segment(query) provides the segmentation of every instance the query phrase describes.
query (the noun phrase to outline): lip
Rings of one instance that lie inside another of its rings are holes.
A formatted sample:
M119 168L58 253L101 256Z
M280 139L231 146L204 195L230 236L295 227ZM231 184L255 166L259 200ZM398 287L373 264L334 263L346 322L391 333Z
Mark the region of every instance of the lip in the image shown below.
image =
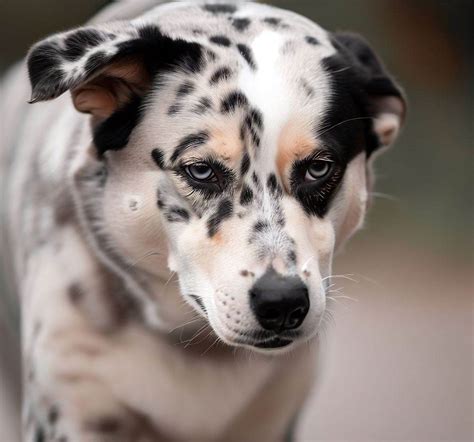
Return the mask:
M277 337L270 340L258 343L253 344L254 347L262 349L272 349L281 348L285 347L289 345L294 341Z

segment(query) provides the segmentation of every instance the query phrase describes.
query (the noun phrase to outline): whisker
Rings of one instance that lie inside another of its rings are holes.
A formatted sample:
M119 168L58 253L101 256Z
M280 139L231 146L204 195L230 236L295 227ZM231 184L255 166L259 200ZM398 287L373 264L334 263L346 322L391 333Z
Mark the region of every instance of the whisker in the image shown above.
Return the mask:
M343 295L340 295L336 296L332 296L333 299L347 299L355 302L359 302L359 300L351 297L349 296Z
M182 341L180 341L180 344L184 344L188 343L194 339L197 335L197 334L202 332L207 326L207 324L205 324L199 328L190 339Z
M208 351L220 341L220 338L217 336L213 343L201 354L201 357L205 355Z
M162 255L161 253L153 251L149 251L151 252L148 252L133 262L128 265L128 269L131 270L143 260L151 256L157 256Z
M197 316L196 317L189 321L185 322L185 323L178 326L169 331L168 334L170 334L181 328L186 327L186 326L191 324L197 322L203 318Z
M340 275L330 275L326 277L325 277L321 280L323 281L330 278L341 278L349 280L356 283L360 282L358 281L353 278L354 274L348 274L342 275L342 274Z
M346 66L348 67L344 67L337 70L331 71L329 71L333 74L335 74L346 71L347 70L352 69L352 67L350 66Z
M326 291L329 293L340 293L344 288L345 287L340 287L340 288L329 290Z
M369 195L376 198L380 198L385 199L390 201L399 202L400 200L400 198L388 194L377 192L370 192Z
M182 342L187 344L184 346L185 349L191 345L195 339L199 336L208 328L208 324L205 324L191 339L187 341ZM201 342L203 341L199 341L198 343Z
M170 276L168 280L166 281L164 285L165 287L170 283L172 279L176 274L177 273L173 271Z
M353 117L355 118L351 118L347 119L335 124L332 126L317 133L316 136L319 137L324 134L333 129L343 124L354 121L361 120L373 120L376 118L370 117Z

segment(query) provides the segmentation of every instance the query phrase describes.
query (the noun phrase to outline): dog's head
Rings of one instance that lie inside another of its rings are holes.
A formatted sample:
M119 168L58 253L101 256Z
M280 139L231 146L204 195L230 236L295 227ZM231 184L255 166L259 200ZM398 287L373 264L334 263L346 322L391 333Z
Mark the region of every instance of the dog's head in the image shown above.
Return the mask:
M364 39L351 34L331 34L298 15L262 5L196 4L181 3L158 8L132 22L93 26L56 35L32 47L28 61L34 101L51 99L70 89L76 110L90 115L96 161L107 172L99 193L100 231L119 256L157 278L167 277L159 261L142 259L149 252L162 252L165 238L167 266L178 275L182 297L208 320L217 335L228 344L264 349L287 347L316 335L325 308L333 251L361 225L369 199L368 164L377 150L394 142L406 110L401 92Z

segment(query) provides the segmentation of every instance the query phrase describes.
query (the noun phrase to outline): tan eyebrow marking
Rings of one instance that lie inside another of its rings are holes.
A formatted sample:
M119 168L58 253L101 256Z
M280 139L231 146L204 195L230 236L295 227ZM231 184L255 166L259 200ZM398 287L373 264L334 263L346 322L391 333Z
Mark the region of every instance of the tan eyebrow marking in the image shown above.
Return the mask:
M223 160L234 165L238 164L243 154L244 148L244 144L240 137L240 128L239 121L235 121L238 119L226 119L215 125L210 129L210 140L208 144L209 148L211 149Z
M311 130L311 126L307 124L303 119L292 119L283 127L278 143L278 149L276 161L277 169L280 176L284 177L295 160L304 158L312 153L316 149L317 145Z

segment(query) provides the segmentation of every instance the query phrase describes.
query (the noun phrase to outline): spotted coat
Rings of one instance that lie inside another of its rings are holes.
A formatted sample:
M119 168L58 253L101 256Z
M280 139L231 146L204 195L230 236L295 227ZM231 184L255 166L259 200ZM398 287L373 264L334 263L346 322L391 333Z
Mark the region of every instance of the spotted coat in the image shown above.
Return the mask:
M2 136L0 171L6 185L2 187L2 250L22 317L22 349L24 372L24 440L46 441L113 440L281 440L305 399L313 377L313 355L302 342L317 348L317 334L324 321L334 251L361 226L369 198L371 161L380 149L393 143L405 113L402 93L367 43L359 35L331 33L302 16L273 7L247 2L162 2L144 0L115 3L85 26L48 37L31 48L25 64L13 69L3 81L2 117L8 130ZM253 285L267 272L298 279L306 287L310 309L300 328L276 335L260 326L249 300ZM292 350L291 359L279 354Z

